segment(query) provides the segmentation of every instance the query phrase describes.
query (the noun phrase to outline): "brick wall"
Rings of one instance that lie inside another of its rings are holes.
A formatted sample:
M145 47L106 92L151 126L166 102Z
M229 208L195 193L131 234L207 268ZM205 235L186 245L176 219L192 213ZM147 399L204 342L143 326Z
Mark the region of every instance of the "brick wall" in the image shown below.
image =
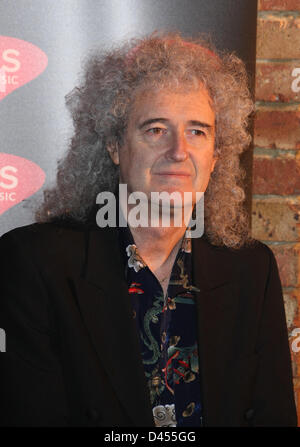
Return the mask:
M254 139L252 226L253 236L268 244L275 254L279 267L283 287L293 366L295 393L298 412L298 422L300 426L300 351L296 352L300 347L300 338L296 328L300 328L300 157L300 0L258 0L256 87L256 111Z

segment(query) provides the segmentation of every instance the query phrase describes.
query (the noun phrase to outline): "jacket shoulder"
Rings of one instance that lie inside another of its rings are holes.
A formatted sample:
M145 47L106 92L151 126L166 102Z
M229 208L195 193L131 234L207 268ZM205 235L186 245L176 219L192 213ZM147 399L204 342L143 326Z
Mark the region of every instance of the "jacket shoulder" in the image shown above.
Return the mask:
M60 243L63 240L67 241L73 238L81 238L87 229L83 226L70 226L58 223L34 223L32 224L15 228L5 233L1 236L0 241L4 240L19 241L25 244L29 243L33 246L41 243L45 240L49 241L53 239L57 239Z
M248 244L238 248L233 248L222 246L216 246L206 242L209 245L205 252L209 264L219 271L227 272L229 276L243 280L262 284L266 284L271 270L275 268L278 270L275 257L270 247L264 243L253 238Z
M239 248L234 248L223 246L216 246L212 244L206 239L206 241L210 247L210 249L214 254L218 254L222 259L234 262L242 263L246 262L247 265L262 266L267 264L268 265L270 261L270 258L274 257L273 252L269 246L262 242L256 239L252 238L248 243Z
M64 225L57 223L36 223L13 229L1 236L0 241L0 249L2 254L15 252L17 258L17 253L21 253L26 258L31 259L38 266L45 261L59 264L74 264L75 260L82 261L85 251L85 242L87 230L84 226L73 227Z

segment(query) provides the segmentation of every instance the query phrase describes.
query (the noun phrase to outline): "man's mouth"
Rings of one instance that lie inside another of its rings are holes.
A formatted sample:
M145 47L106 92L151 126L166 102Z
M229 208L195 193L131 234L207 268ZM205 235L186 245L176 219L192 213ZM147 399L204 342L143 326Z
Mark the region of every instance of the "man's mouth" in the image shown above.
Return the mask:
M155 173L154 175L172 176L185 177L190 177L191 175L190 173L183 171L163 171L161 172Z

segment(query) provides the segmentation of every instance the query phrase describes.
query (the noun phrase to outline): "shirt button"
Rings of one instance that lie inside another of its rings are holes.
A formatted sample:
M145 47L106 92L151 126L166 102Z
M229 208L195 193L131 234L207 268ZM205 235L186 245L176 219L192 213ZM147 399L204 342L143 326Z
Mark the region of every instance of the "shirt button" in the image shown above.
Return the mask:
M93 422L96 422L100 418L97 410L93 408L90 408L86 410L86 415L87 419Z
M253 419L254 413L255 413L253 408L250 408L246 410L244 414L244 416L245 420L249 421L249 420Z

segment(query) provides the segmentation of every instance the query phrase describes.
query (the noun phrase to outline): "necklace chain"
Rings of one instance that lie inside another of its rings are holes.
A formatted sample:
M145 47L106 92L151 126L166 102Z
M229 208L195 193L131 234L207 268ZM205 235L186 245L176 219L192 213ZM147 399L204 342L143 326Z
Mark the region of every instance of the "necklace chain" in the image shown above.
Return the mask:
M168 279L168 278L170 275L169 273L168 275L161 279L160 281L161 283Z

